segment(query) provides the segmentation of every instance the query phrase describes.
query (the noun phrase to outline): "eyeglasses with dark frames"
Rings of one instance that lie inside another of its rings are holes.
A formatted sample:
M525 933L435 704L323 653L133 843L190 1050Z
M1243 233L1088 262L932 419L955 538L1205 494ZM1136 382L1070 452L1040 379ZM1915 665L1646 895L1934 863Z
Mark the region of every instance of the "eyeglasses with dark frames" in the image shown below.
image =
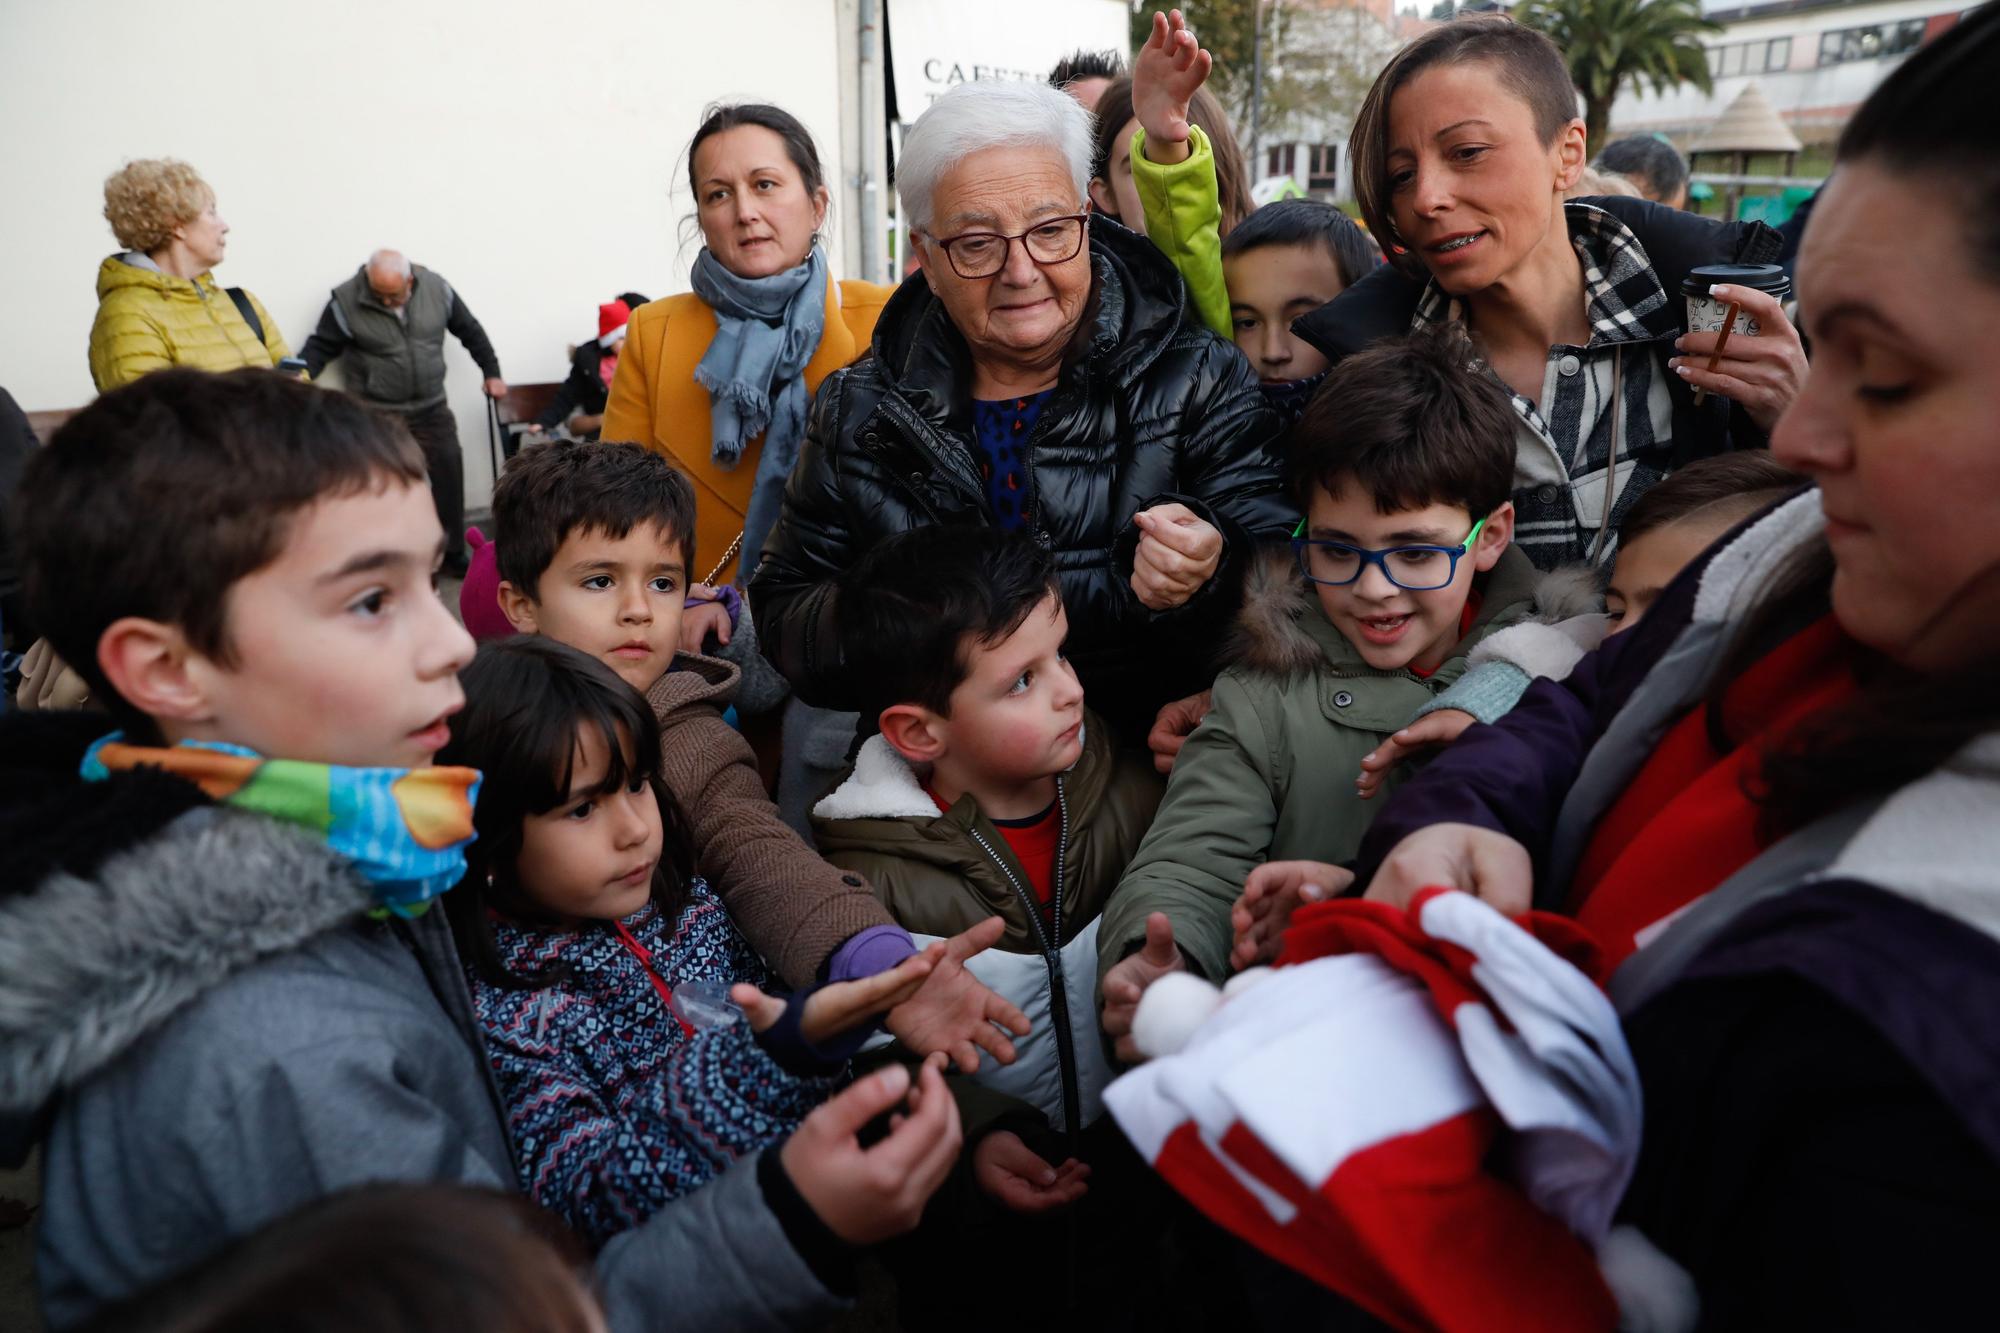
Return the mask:
M1317 540L1306 537L1306 520L1301 520L1291 539L1302 572L1309 581L1333 587L1355 584L1370 565L1378 566L1392 585L1408 591L1430 591L1448 586L1454 580L1458 561L1469 552L1490 517L1480 519L1459 546L1410 545L1370 550L1341 542Z
M1019 240L1031 260L1042 265L1062 263L1073 259L1082 249L1088 225L1088 213L1047 218L1021 233L1007 235L990 232L967 232L951 238L932 237L933 242L944 251L954 272L963 279L983 278L999 273L1005 266L1013 243Z

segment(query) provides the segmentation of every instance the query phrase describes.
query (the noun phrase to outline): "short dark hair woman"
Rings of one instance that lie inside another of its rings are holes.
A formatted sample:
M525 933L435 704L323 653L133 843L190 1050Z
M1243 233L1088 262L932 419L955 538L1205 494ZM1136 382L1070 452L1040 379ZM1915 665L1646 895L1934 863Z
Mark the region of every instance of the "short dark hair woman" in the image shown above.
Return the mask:
M1542 567L1579 559L1609 562L1622 512L1654 482L1685 461L1762 443L1798 390L1806 366L1802 344L1775 297L1749 286L1728 286L1721 295L1761 326L1761 337L1733 336L1714 373L1707 370L1714 334L1684 332L1683 279L1698 266L1775 263L1780 239L1760 223L1720 223L1631 198L1564 199L1585 166L1584 125L1563 56L1547 37L1500 17L1477 14L1437 26L1401 50L1380 73L1356 119L1349 146L1356 193L1365 220L1391 263L1294 326L1333 361L1377 338L1457 322L1466 326L1482 367L1508 387L1518 416L1517 542Z

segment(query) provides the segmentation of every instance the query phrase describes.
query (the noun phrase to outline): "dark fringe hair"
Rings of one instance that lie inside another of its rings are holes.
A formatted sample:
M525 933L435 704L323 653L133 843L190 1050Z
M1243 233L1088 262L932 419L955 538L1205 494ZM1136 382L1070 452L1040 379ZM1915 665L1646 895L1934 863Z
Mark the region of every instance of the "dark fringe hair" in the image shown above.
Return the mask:
M232 586L279 558L298 515L320 500L429 481L422 454L402 422L347 395L260 368L217 372L168 367L99 396L55 432L47 447L30 451L5 529L13 532L30 619L123 724L150 732L150 723L111 689L97 662L98 639L120 617L141 616L178 627L198 652L226 666L236 662L226 613Z
M948 717L951 695L969 674L971 645L996 645L1013 634L1048 596L1058 593L1052 556L1024 532L1004 532L995 528L939 525L909 530L882 540L839 579L837 624L843 670L856 689L856 702L871 730L882 711L897 704L917 704Z
M562 964L535 974L513 974L502 965L494 940L489 908L532 920L537 910L515 874L527 818L557 809L570 799L578 736L594 730L610 754L606 772L592 792L606 795L644 780L659 803L664 835L662 855L652 880L652 901L665 914L684 906L694 874L692 825L659 776L659 728L647 700L600 661L572 647L542 636L523 636L483 645L461 676L467 705L452 721L452 738L435 762L476 768L484 775L475 808L476 841L469 847L466 877L444 899L459 950L483 980L510 989L540 989L563 980L569 972Z

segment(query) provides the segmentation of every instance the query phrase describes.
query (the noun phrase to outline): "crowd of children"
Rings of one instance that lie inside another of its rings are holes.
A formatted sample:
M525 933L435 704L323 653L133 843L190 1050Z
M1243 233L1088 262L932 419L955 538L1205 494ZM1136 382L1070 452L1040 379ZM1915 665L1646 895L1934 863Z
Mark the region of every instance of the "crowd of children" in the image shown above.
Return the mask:
M1277 1159L1231 1130L1135 1154L1105 1090L1157 1046L1174 974L1191 972L1225 1011L1365 892L1389 936L1439 888L1461 888L1529 923L1610 990L1646 1083L1648 1134L1622 1208L1698 1291L1706 1327L1776 1327L1894 1310L1845 1236L1831 1294L1799 1295L1810 1239L1770 1238L1782 1288L1714 1245L1880 1214L1907 1264L1930 1242L1971 1270L2000 1219L1990 1037L1941 1033L1938 1016L1995 993L1990 870L1938 845L1990 813L1990 708L1946 687L1990 682L1992 652L1966 623L1991 602L1992 524L1930 535L1919 495L1992 509L1977 401L1949 398L1917 429L1886 416L1930 381L1992 396L1949 347L1869 339L1889 322L1840 271L1895 245L1853 189L1825 205L1800 269L1829 364L1765 449L1698 458L1601 517L1604 566L1541 570L1518 543L1520 405L1455 318L1330 357L1291 329L1374 271L1377 243L1332 207L1303 199L1247 210L1196 100L1210 57L1163 15L1100 128L1101 208L1139 221L1185 278L1186 316L1234 338L1279 414L1294 532L1246 569L1232 632L1200 664L1210 687L1145 735L1114 730L1070 663L1062 551L1005 522L927 524L869 543L818 598L860 728L803 834L784 819L734 708L761 656L742 596L697 583L697 490L671 459L633 442L556 440L524 447L499 478L480 643L438 598L441 533L408 431L341 394L261 371L163 370L99 397L27 462L13 522L28 605L97 707L15 713L0 724L0 1157L43 1147L38 1282L50 1326L213 1332L257 1327L527 1330L818 1327L858 1297L871 1255L895 1277L905 1327L1514 1326L1430 1320L1368 1280L1345 1286L1268 1238L1325 1200L1281 1197ZM1856 121L1842 173L1904 172L1914 110L1958 107L2000 21L1988 11L1937 44ZM1712 1107L1746 1076L1744 1049L1834 1100L1783 1176L1757 1176L1771 1143ZM1935 238L1973 304L1997 308L1991 237L1959 242ZM1925 1142L1875 1174L1834 1156L1856 1152L1870 1115ZM1293 1127L1338 1138L1380 1130L1352 1107L1315 1105ZM1603 1249L1575 1308L1635 1310ZM1397 1284L1452 1283L1452 1255L1412 1269L1369 1255ZM1884 440L1927 453L1935 478L1888 472ZM1942 1277L1910 1309L1953 1311L1970 1279ZM1229 1154L1254 1166L1206 1192L1182 1182ZM1409 1071L1388 1058L1368 1075L1390 1102ZM2000 165L1961 134L1988 193ZM1512 983L1468 963L1468 993ZM1935 986L1895 989L1931 959Z

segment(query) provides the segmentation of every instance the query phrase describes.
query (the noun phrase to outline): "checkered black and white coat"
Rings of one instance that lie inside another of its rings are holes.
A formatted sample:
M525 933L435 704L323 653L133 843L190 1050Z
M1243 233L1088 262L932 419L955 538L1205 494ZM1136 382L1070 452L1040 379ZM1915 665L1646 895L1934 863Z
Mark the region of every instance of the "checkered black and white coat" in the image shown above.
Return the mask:
M1572 243L1582 264L1590 334L1584 346L1551 346L1537 401L1507 389L1518 418L1515 489L1516 541L1537 566L1545 569L1579 561L1608 562L1616 551L1616 527L1633 502L1675 468L1700 457L1767 443L1762 433L1727 400L1712 397L1696 408L1689 388L1666 365L1684 328L1684 303L1677 293L1688 269L1708 264L1771 262L1781 244L1776 232L1760 223L1721 223L1638 199L1572 200L1565 208ZM1433 282L1424 286L1386 265L1293 327L1335 362L1376 339L1438 326L1460 318L1460 305Z

